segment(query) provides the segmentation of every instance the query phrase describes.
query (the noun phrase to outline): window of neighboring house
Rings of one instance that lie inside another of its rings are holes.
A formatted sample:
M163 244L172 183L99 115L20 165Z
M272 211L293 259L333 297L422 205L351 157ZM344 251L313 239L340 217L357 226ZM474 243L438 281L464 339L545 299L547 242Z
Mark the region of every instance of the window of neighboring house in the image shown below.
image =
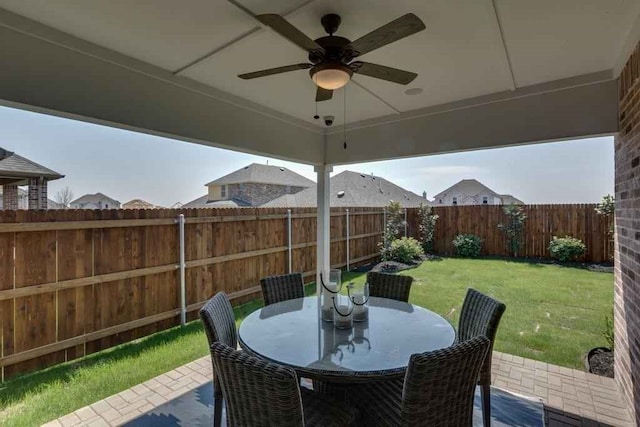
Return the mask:
M482 201L483 204L488 204L488 198L487 196L483 196Z
M222 198L226 198L227 196L227 190L226 185L222 185L221 188L220 193Z
M443 200L441 199L439 199L439 204L442 204L443 202Z
M109 207L109 205L107 204L105 204L105 209L108 209Z
M457 205L458 203L457 197L453 197L453 205Z

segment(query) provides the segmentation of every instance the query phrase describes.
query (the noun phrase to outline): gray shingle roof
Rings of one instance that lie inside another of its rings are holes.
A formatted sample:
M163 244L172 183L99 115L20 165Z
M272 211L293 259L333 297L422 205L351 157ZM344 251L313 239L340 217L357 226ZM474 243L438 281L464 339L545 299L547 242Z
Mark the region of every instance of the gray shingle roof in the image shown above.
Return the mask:
M524 204L522 201L511 195L507 194L501 194L497 193L475 179L463 179L450 187L442 191L434 196L434 200L445 197L444 196L454 190L467 195L470 198L474 200L478 204L482 203L475 198L480 194L487 195L492 195L502 199L504 204Z
M181 208L226 208L245 207L249 205L237 199L222 200L210 202L208 202L208 194L206 194L198 198L182 205Z
M283 167L253 163L220 178L210 182L205 185L219 185L245 183L249 182L307 187L315 186L314 182L298 174Z
M70 202L70 204L85 203L97 203L102 200L107 199L113 202L120 203L116 200L99 192L94 194L86 194Z
M51 181L65 176L19 155L1 148L0 149L0 175L10 177L28 178L29 177L44 177Z
M430 204L426 199L391 182L383 178L351 171L344 171L331 178L330 185L330 203L332 207L384 207L391 201L397 201L404 207L418 207L421 203L426 205ZM316 186L301 191L295 194L284 195L265 204L261 207L316 207L317 199Z

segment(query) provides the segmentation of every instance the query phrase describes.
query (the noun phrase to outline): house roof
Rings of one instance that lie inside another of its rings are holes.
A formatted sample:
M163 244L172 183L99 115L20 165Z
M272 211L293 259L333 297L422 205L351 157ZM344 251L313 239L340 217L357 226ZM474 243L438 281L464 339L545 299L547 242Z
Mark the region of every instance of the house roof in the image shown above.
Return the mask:
M398 201L405 207L416 207L421 204L430 204L426 199L391 182L383 178L352 171L344 171L331 178L330 185L330 206L335 207L382 207L388 205L390 201ZM317 199L316 187L311 187L294 194L285 195L266 203L261 207L316 207Z
M283 167L253 163L215 180L205 185L219 185L245 183L259 183L305 187L310 187L315 186L315 183L301 175L294 172Z
M17 154L13 152L0 148L0 176L11 178L19 178L42 177L46 178L48 180L56 180L65 176Z
M245 207L249 206L244 202L238 199L231 199L208 202L208 194L204 195L180 206L182 208L226 208Z
M98 192L94 194L86 194L70 202L70 204L85 203L97 203L102 200L107 199L118 204L120 202L102 193Z
M123 204L122 203L122 208L125 209L152 209L161 208L161 206L158 206L144 200L140 199L133 199Z
M435 195L434 200L445 197L445 195L454 191L461 193L468 197L474 199L477 203L481 203L474 197L481 195L492 195L502 199L504 204L523 204L523 202L511 195L505 194L500 194L491 189L477 180L475 179L464 179Z

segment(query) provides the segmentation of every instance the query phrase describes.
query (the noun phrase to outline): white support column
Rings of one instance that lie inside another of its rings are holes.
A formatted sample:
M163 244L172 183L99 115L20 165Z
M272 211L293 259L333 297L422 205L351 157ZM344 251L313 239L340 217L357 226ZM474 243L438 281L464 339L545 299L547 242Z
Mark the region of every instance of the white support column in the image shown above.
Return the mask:
M320 274L322 273L324 278L328 278L330 267L330 174L333 168L330 166L323 165L314 167L317 174L317 262L316 266L317 270L316 280L317 288L317 294L320 295L321 286L320 281Z

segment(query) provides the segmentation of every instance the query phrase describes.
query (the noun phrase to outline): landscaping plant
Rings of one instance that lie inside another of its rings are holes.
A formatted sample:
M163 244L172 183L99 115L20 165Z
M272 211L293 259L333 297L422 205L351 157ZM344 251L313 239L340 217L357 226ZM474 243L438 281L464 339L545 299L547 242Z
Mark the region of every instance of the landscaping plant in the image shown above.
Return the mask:
M482 240L479 236L471 234L459 234L454 238L453 243L457 255L463 257L479 257L481 250Z
M597 204L595 210L598 214L603 216L608 219L614 215L615 209L615 197L609 194L602 197L601 202ZM609 228L607 232L609 238L608 240L611 256L613 259L613 246L614 242L613 238L614 232L614 223L610 222Z
M567 236L561 238L554 236L549 245L549 250L551 257L561 262L575 261L586 253L586 245L579 239Z
M418 209L419 221L419 235L422 248L425 253L430 253L433 249L433 243L436 223L439 217L439 216L433 213L432 207L421 203Z
M393 241L399 238L405 224L403 210L399 202L391 201L385 209L386 211L386 220L383 239L379 244L382 260L386 261L390 260L390 256L391 245Z
M424 257L424 251L420 244L416 239L409 237L403 237L393 241L390 246L389 253L389 260L395 261L407 264Z
M610 315L605 315L605 326L602 334L607 343L609 349L613 351L615 346L614 333L613 313Z
M506 238L506 246L507 250L512 256L517 257L518 253L524 242L524 225L527 217L522 207L517 205L511 204L503 208L503 211L507 217L507 224L498 224L498 229L503 232Z

